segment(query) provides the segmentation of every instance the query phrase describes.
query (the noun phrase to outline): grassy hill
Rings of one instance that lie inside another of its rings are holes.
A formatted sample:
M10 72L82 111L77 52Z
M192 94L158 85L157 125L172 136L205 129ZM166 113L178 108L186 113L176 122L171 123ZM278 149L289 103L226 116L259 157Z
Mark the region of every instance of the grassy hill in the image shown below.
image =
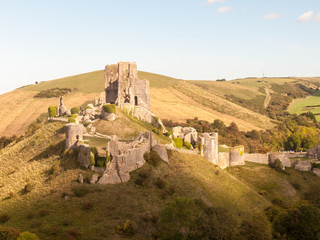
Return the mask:
M76 168L71 155L69 158L61 157L65 145L64 138L64 124L43 122L34 127L34 133L0 151L0 216L6 215L10 220L0 223L1 226L8 226L36 233L42 239L74 239L75 234L77 239L148 239L159 230L160 213L168 203L179 197L186 197L192 199L201 199L207 206L222 208L224 213L228 213L235 221L235 227L239 227L242 222L251 219L254 215L259 214L272 205L275 200L281 201L287 206L291 206L304 199L312 200L320 199L319 194L320 178L311 173L305 173L290 169L285 173L278 172L268 166L250 163L244 166L233 167L222 170L199 155L184 154L174 151L169 151L169 164L161 163L156 167L147 163L144 167L131 173L131 180L127 183L112 185L89 185L86 181L91 178L93 172ZM116 230L118 226L123 225L128 219L135 224L135 234L131 236L119 235ZM76 181L80 172L84 177L85 183L81 184ZM143 126L134 121L131 126L138 129ZM125 135L126 130L124 128L121 134Z
M320 82L318 78L268 78L262 79L252 78L221 82L215 81L187 81L176 79L161 75L140 71L138 74L139 78L150 80L151 107L153 112L162 119L169 119L180 122L197 117L204 120L211 122L215 119L223 120L228 126L231 122L235 122L241 130L259 130L272 128L274 125L272 121L269 117L265 107L269 105L276 105L280 97L289 94L293 91L298 91L303 86L307 88L316 88L320 86ZM58 97L52 98L34 98L39 92L55 88L69 88L73 91L64 96L66 106L70 108L75 106L79 106L85 103L92 102L94 98L104 91L104 71L101 70L92 72L49 81L40 82L39 84L26 86L0 96L0 102L2 106L0 109L0 136L22 135L29 125L42 114L46 113L48 105L57 105L58 101ZM298 112L301 110L292 110Z

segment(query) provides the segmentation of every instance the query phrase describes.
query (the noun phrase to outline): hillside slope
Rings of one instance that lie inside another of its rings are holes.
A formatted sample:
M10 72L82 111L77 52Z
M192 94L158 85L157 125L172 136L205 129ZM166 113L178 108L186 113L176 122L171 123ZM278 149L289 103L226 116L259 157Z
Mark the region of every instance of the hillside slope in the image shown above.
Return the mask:
M151 106L153 112L162 119L171 119L177 121L184 121L189 118L197 117L211 122L215 119L219 119L225 121L227 125L233 121L237 123L242 130L271 128L272 124L269 119L259 113L254 112L242 107L227 100L224 95L214 90L216 86L205 88L202 86L194 85L194 82L184 81L156 74L144 72L139 72L139 78L150 80ZM104 72L101 70L55 80L41 82L36 85L25 86L13 91L0 96L0 102L2 106L0 110L0 118L1 122L0 131L0 136L5 135L7 136L23 134L29 125L42 114L47 112L48 105L58 105L58 98L35 98L33 97L41 91L56 88L69 88L74 90L63 97L66 106L70 108L75 106L79 106L87 102L93 101L94 97L100 95L104 88Z
M0 177L0 214L7 214L10 220L1 225L18 228L23 231L28 230L37 234L42 239L62 239L68 231L73 230L78 232L81 239L119 239L114 231L117 225L123 224L127 219L134 221L141 227L144 223L141 217L147 214L159 212L166 202L178 196L184 196L190 198L200 198L208 205L226 208L238 220L249 218L252 214L262 212L271 203L256 192L233 176L215 166L201 156L184 154L173 151L169 153L170 165L163 163L156 168L147 164L131 174L131 179L128 183L102 186L98 185L79 184L77 180L79 172L83 174L85 181L92 176L93 172L74 168L57 167L56 161L63 163L60 156L64 149L64 126L60 123L43 123L34 134L0 151L0 162L1 166ZM147 229L142 228L132 239L140 239L149 234ZM142 186L136 182L143 172L148 172L148 177ZM163 183L160 188L156 183L160 179ZM90 203L93 207L87 209L83 207ZM26 184L29 190L25 191ZM79 196L82 191L84 195Z

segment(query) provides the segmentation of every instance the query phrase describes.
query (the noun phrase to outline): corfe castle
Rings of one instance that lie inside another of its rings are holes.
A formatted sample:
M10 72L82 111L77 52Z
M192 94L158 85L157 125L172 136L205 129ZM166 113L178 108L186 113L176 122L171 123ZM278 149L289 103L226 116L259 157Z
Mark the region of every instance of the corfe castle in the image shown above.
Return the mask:
M158 153L162 160L168 162L167 149L174 150L196 154L200 154L208 160L222 168L230 166L241 165L248 161L264 164L273 164L277 158L281 161L283 168L292 166L289 157L302 157L306 154L291 154L281 153L259 154L246 154L242 146L231 148L228 153L219 153L218 148L218 133L198 133L194 128L188 127L174 127L171 138L181 138L184 142L188 142L193 146L198 146L198 150L175 149L174 144L161 145L156 141L152 132L148 132L140 133L135 139L128 143L120 140L117 136L106 136L109 140L106 149L105 157L107 162L106 167L101 174L94 174L90 182L101 184L113 184L123 182L127 182L130 178L129 172L141 167L145 164L144 154L148 153L152 150ZM149 88L149 81L138 79L137 63L125 62L120 62L117 64L107 65L105 68L105 91L100 97L95 99L94 104L89 104L85 110L81 111L75 120L77 123L68 123L66 126L66 149L75 149L79 152L77 158L81 166L86 168L90 168L90 162L93 156L89 146L83 143L83 136L87 129L81 123L89 123L89 130L88 134L95 134L95 129L90 123L101 118L107 121L113 121L117 118L116 114L107 110L111 106L116 106L122 109L129 115L141 121L144 121L156 125L160 125L162 131L167 132L159 119L151 112ZM312 167L309 161L303 162L297 161L294 165L297 170L304 171L311 171ZM57 113L61 117L71 112L64 105L62 97L60 100ZM313 149L307 154L314 156L316 151ZM97 169L92 166L91 169L95 171L101 171L101 169ZM53 120L58 120L58 118L50 118Z

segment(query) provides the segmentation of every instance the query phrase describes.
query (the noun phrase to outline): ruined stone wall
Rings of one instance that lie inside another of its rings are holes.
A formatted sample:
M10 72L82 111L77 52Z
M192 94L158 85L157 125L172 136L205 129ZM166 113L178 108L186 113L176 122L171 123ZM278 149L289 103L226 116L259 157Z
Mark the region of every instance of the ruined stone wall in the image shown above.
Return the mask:
M105 68L105 87L106 103L113 103L121 108L125 103L129 103L129 104L143 107L150 111L150 100L149 85L149 81L143 80L138 79L138 74L137 67L136 63L124 62L119 62L118 64L108 65Z
M217 164L218 160L218 133L204 133L203 136L203 154L205 158L215 164Z
M229 166L229 153L226 153L222 152L218 154L218 163L217 165L221 168L223 169Z
M106 65L105 70L105 88L106 102L109 103L114 103L116 102L118 98L119 86L119 69L118 64L115 64L111 65Z
M143 121L154 124L156 123L154 116L150 111L143 107L137 106L136 105L133 109L133 117L137 118L138 120Z
M269 164L269 154L260 154L254 153L252 154L244 154L244 161L252 162L256 163L265 164Z
M128 144L123 142L119 142L116 137L112 137L108 144L108 151L111 156L111 161L107 165L106 171L101 178L98 183L101 184L111 184L129 181L130 177L129 173L134 170L143 166L145 162L144 155L145 153L150 152L151 148L155 145L155 141L152 132L146 132L144 133L140 133L134 141Z
M134 99L133 97L134 103L132 104L139 106L143 107L150 111L150 106L151 104L149 86L149 81L137 79L137 77L134 81L134 90L133 95L134 93Z
M66 124L66 149L74 149L78 147L78 142L83 140L83 126L82 124L72 123L68 123L70 124Z

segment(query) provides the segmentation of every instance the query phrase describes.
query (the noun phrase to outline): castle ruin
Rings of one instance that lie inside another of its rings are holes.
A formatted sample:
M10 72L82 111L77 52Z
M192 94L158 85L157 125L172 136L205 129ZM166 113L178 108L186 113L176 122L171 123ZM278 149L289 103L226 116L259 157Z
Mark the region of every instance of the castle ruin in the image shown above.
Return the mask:
M150 102L149 85L149 81L143 80L138 79L138 74L137 67L136 63L132 62L119 62L118 64L106 65L105 70L105 83L106 103L115 104L122 109L126 105L136 106L145 108L146 110L150 111Z

